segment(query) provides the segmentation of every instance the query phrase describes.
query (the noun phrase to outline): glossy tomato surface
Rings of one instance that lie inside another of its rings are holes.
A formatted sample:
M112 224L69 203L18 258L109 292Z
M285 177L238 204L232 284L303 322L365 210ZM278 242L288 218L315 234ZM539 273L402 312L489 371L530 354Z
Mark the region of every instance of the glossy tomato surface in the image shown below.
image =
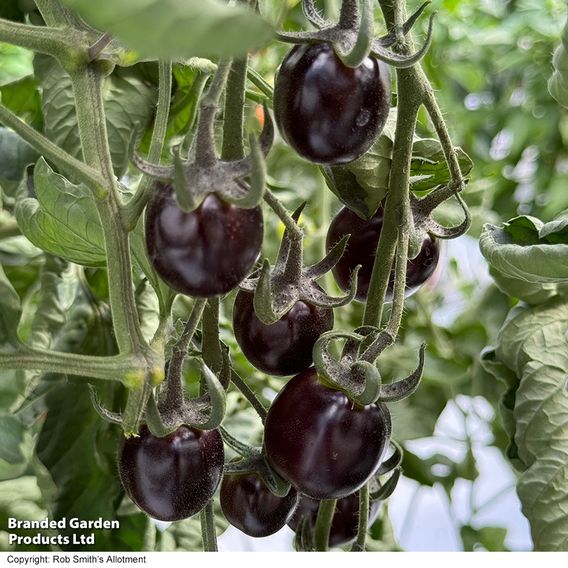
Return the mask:
M390 72L387 65L368 56L360 66L354 69L345 66L336 55L329 44L323 43L314 45L305 44L294 47L285 58L277 74L274 91L274 106L275 118L280 132L286 141L304 158L315 163L334 165L352 162L368 150L384 127L390 107L391 85Z
M349 289L351 274L356 265L362 265L358 275L356 300L366 301L370 283L376 251L383 223L383 209L379 208L376 214L369 220L364 220L348 208L342 208L332 221L328 230L326 244L328 251L345 235L350 235L345 253L334 268L333 273L339 286L344 290ZM406 293L407 297L418 290L434 272L438 264L440 253L439 243L429 235L424 241L417 257L408 261L407 272ZM387 292L387 301L391 301L394 283L394 275L392 271Z
M279 531L290 519L298 503L298 493L291 487L286 497L278 497L271 492L258 475L251 473L245 474L225 474L221 483L220 500L223 512L228 522L246 534L253 537L266 537Z
M224 451L222 438L217 430L202 431L183 426L173 433L163 438L153 436L144 425L138 437L124 439L119 451L118 462L121 481L127 493L137 506L153 518L164 521L174 521L187 518L200 511L212 497L221 480L224 463Z
M171 185L158 184L154 196L147 208L145 225L147 250L152 264L160 277L176 291L195 297L211 297L224 294L236 287L250 272L260 253L263 236L263 216L260 207L242 209L226 203L213 194L208 195L195 211L188 213L179 208Z
M379 466L390 437L391 425L389 412L384 405L371 405L361 408L355 406L342 392L324 386L320 381L313 367L293 377L284 387L271 404L265 423L264 448L271 466L301 493L317 499L342 498L355 492L369 479Z
M236 298L233 313L233 320L235 337L246 358L258 369L270 375L291 375L306 369L312 364L312 351L315 343L321 334L332 329L334 320L333 310L329 308L322 308L299 301L278 321L270 325L263 324L257 317L254 311L253 301L254 297L252 293L240 290Z
M339 547L352 542L356 539L358 528L359 506L359 492L337 500L329 537L329 547ZM306 496L302 496L292 518L287 525L296 532L302 519L306 520L314 530L315 528L320 501L311 498ZM375 521L380 510L380 501L370 502L368 525L370 526Z

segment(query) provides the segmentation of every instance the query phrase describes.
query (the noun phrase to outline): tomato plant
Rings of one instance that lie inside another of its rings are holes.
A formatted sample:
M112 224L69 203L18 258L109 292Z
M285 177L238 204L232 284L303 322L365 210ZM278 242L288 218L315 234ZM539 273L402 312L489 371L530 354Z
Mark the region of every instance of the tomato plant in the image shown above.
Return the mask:
M38 529L38 538L68 551L214 550L232 548L227 522L254 536L272 534L289 521L297 530L287 545L308 552L349 544L350 551L430 548L563 550L567 541L565 349L567 314L565 151L568 32L559 40L566 2L438 2L436 21L428 4L402 0L234 1L139 3L122 0L2 0L0 10L0 519L59 521L56 530ZM75 542L63 519L114 521L117 530L93 529L95 544ZM43 548L20 531L0 526L0 545L12 553ZM289 519L301 493L300 521ZM436 501L436 514L424 519L426 504ZM240 458L223 464L225 450Z

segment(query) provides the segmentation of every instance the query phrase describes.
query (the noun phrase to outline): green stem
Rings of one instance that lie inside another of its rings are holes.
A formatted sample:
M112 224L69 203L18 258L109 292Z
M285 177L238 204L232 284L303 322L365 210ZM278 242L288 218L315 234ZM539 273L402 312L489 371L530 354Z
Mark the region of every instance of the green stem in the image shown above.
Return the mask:
M101 195L104 191L105 181L96 169L89 166L75 158L60 148L22 120L15 114L7 108L0 104L0 122L13 130L22 138L48 160L52 162L73 181L77 183L84 183L94 191L96 195Z
M217 297L208 299L203 315L202 330L202 353L204 362L214 373L218 374L222 371L223 365L223 357L222 346L219 337L219 321L220 299Z
M54 26L61 24L61 25L74 23L74 19L66 8L62 6L59 0L35 0L35 3L43 18L47 25Z
M208 167L212 165L216 162L216 155L214 131L214 124L220 98L226 84L231 65L231 59L222 59L218 65L210 86L206 94L203 98L200 104L200 112L196 136L194 142L196 162L203 167Z
M233 60L227 82L225 98L223 129L223 137L221 159L227 161L234 161L242 159L245 154L243 141L244 133L244 114L246 81L248 64L247 58Z
M262 422L264 422L267 415L267 411L263 404L260 401L252 390L240 376L240 375L233 370L231 374L231 381L234 385L248 401L260 417Z
M160 61L159 66L159 90L157 108L148 156L148 161L152 163L159 163L164 145L168 123L172 83L172 65L170 61ZM150 176L144 175L135 194L127 205L123 206L122 216L123 224L126 230L130 231L135 228L141 214L152 194L154 181Z
M0 353L0 370L14 370L18 369L33 370L51 373L59 373L63 372L70 375L107 380L119 381L127 385L136 381L134 377L138 375L143 363L138 356L130 354L124 354L106 357L89 356L53 351L44 351L40 349L25 347L18 351L7 353Z
M84 159L87 164L101 172L105 181L105 192L96 203L104 233L109 285L109 296L116 339L120 352L135 352L141 350L146 344L139 323L132 280L132 267L128 235L120 222L121 206L116 178L114 174L108 140L102 91L104 78L93 65L87 65L82 69L70 74L75 96L77 118Z
M356 552L361 552L365 550L365 545L368 527L369 511L369 487L367 483L359 491L359 509L358 526L357 537L351 548L351 551Z
M62 29L44 26L37 26L18 23L0 18L0 41L51 56L57 59L65 66L72 61L76 63L84 57L85 49L81 49L85 41L84 35L72 29Z
M329 536L336 506L336 499L325 499L320 502L319 508L316 521L315 534L315 545L316 551L327 551L329 544Z
M207 300L203 299L197 299L194 303L193 308L181 336L174 346L172 356L169 363L167 375L167 385L166 404L171 406L177 401L183 398L183 390L182 371L183 363L187 355L188 348L197 328L202 316Z
M404 308L406 285L406 275L408 263L409 233L408 229L413 221L409 217L410 212L408 207L406 207L400 225L396 252L395 275L392 307L387 327L387 331L391 337L396 338L401 324Z
M278 198L267 188L264 194L264 201L267 203L280 219L290 234L292 239L303 239L303 231L293 219L286 208Z
M201 527L202 531L203 547L204 552L217 552L218 548L217 543L217 539L215 527L213 506L213 502L211 499L200 514Z
M408 233L410 216L409 203L409 178L413 139L420 101L421 91L416 92L415 80L416 72L412 69L397 69L398 101L398 113L388 195L386 200L384 218L370 283L364 317L364 325L380 327L384 304L398 239L399 231Z

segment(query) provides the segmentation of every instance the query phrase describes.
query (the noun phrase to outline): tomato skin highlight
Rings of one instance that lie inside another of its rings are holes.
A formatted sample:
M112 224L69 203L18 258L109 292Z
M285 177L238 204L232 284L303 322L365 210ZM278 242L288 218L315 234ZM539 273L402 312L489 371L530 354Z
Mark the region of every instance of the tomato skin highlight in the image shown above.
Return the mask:
M254 297L252 293L241 290L236 297L233 314L233 325L236 340L247 359L258 369L270 375L282 376L295 374L308 368L312 363L312 351L315 343L322 333L333 328L334 317L332 309L319 307L299 301L278 321L270 325L263 324L255 314L253 302Z
M367 57L360 66L354 69L345 66L337 56L330 44L322 43L313 45L302 44L294 47L285 58L277 74L274 91L274 109L277 126L284 139L305 159L319 164L336 165L352 162L366 152L375 141L385 125L390 107L391 86L390 71L387 65L371 57Z
M390 438L391 428L390 414L384 404L372 405L361 408L355 406L343 392L329 388L321 383L313 367L292 378L279 393L270 407L265 423L264 447L266 455L272 467L301 493L317 499L342 498L355 492L369 479L378 468Z
M118 461L120 478L127 493L137 506L151 517L163 521L174 521L188 518L201 510L212 497L222 478L224 462L224 450L222 438L217 430L203 431L183 426L170 435L162 438L153 436L144 425L138 437L133 437L123 440L119 450Z
M383 224L383 208L380 208L370 220L364 220L345 206L339 211L330 224L326 240L326 247L328 251L345 235L350 235L345 253L332 270L338 285L345 291L349 290L352 271L360 264L361 268L358 274L356 299L362 302L366 301L372 273L375 256ZM440 255L440 247L438 241L427 235L417 257L408 261L407 278L405 295L408 297L418 290L433 274L438 264ZM391 301L394 287L394 271L392 271L387 290L386 301Z
M359 492L337 500L335 512L332 521L329 537L329 547L339 547L355 541L358 529L359 505ZM301 520L305 518L313 530L315 528L320 501L311 498L306 496L302 496L292 518L287 524L295 532L298 528ZM380 501L370 502L368 525L369 527L376 519L379 513L381 504Z
M295 489L291 487L286 497L278 497L271 492L258 475L251 473L245 474L225 474L221 483L220 500L223 512L228 522L249 536L258 538L271 535L282 529L291 518L298 503L299 497Z
M211 297L224 294L235 288L250 272L259 256L263 238L263 217L261 208L243 209L224 202L214 194L209 194L195 211L186 213L177 205L172 185L158 184L155 193L147 208L145 221L146 243L149 258L158 275L176 291L195 297Z

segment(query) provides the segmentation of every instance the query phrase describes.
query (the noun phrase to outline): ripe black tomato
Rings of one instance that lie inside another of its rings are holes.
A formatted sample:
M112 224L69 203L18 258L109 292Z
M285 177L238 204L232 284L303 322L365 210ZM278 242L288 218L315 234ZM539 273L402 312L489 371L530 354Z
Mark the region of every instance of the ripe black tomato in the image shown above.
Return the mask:
M164 521L174 521L187 518L200 511L212 497L221 480L224 463L224 450L222 438L217 430L203 431L183 426L168 436L160 438L152 435L145 425L141 431L139 437L124 439L119 450L118 461L120 478L127 493L137 506L153 518Z
M145 225L147 249L151 263L160 277L176 291L195 297L210 297L227 293L234 288L248 275L260 253L263 236L263 218L261 208L243 209L224 202L214 194L209 194L195 211L185 213L177 204L172 186L158 183L154 196L147 208Z
M359 506L359 497L358 492L337 500L329 537L329 547L339 547L354 541L357 535L358 528ZM305 519L314 530L315 528L320 501L311 498L306 496L301 496L299 503L292 518L287 524L295 532L298 528L301 520ZM380 501L370 502L368 525L370 526L376 519L380 510Z
M352 270L358 265L362 266L358 274L356 299L360 301L366 301L370 283L376 251L383 223L383 211L381 207L370 220L364 220L348 208L342 208L332 221L328 230L326 244L328 250L345 235L350 234L345 253L333 269L333 273L338 284L344 290L349 289ZM429 235L423 242L420 252L414 259L409 260L407 268L406 295L412 295L435 272L439 259L439 243ZM394 285L394 272L391 273L386 299L391 301Z
M292 378L283 388L272 403L265 421L264 444L266 455L272 467L301 493L317 499L342 498L355 492L369 479L379 466L390 437L391 427L390 414L383 404L375 404L364 407L356 407L343 392L329 388L321 383L313 367Z
M312 351L315 343L321 334L332 329L334 320L333 309L323 308L299 301L278 321L270 325L263 324L257 317L254 310L252 293L241 290L236 297L233 314L235 338L247 359L258 369L270 375L291 375L306 369L312 364Z
M221 484L220 501L223 512L228 522L246 534L253 537L266 537L279 531L290 519L298 503L298 493L291 487L286 497L278 497L271 492L259 476L253 473L244 474L225 474Z
M277 75L274 90L274 107L275 117L280 133L299 155L315 163L334 165L352 162L366 152L375 141L385 125L390 106L391 87L390 72L387 65L371 57L367 57L360 66L354 69L344 65L328 43L312 45L298 45L291 50L284 60Z

